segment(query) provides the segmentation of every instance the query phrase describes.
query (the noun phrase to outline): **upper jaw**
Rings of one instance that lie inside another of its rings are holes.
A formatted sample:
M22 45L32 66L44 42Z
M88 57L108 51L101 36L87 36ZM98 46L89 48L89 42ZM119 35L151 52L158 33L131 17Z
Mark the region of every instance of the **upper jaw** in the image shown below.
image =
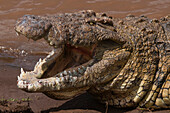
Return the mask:
M30 39L36 40L40 39L46 35L48 34L48 32L52 26L52 24L51 23L44 20L37 16L31 15L26 15L18 19L15 25L14 30L15 30L17 34L21 34L27 37L28 38L32 38Z

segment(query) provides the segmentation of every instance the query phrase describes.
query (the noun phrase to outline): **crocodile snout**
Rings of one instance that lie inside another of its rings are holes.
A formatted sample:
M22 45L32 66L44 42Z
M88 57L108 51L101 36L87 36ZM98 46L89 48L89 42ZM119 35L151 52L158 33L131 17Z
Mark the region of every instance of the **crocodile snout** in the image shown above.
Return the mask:
M24 17L18 19L14 29L15 29L15 31L19 34L21 34L31 39L36 40L40 39L45 36L46 36L49 30L52 26L51 23L44 21L46 20L41 19L37 16L31 15L27 15L23 16Z

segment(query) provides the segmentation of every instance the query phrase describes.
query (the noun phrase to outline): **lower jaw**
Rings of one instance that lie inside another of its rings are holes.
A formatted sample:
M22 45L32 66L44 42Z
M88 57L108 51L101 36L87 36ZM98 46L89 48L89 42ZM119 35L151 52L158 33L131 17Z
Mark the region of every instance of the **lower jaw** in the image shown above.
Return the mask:
M71 59L69 55L65 55L67 56L59 56L62 57L66 57L62 60L58 61L56 61L57 63L58 64L54 66L52 70L51 69L49 73L48 74L48 75L42 77L45 78L50 77L54 77L54 75L57 77L62 77L73 76L78 78L76 79L82 78L86 69L93 61L94 60L90 60L83 64L76 66L71 67L71 68L67 68L67 66L69 67L70 62L74 61L72 60L74 59ZM45 95L51 98L59 100L58 99L64 100L62 99L68 99L76 96L80 94L85 93L90 87L88 86L84 86L86 87L78 87L80 88L75 87L62 90L58 91L43 92ZM62 66L66 68L61 68ZM59 57L57 60L60 59ZM57 71L54 70L58 69L57 70ZM72 80L70 81L75 81L73 80ZM63 60L66 59L68 60ZM64 61L64 66L63 64Z
M63 64L58 64L55 66L54 67L51 71L51 72L48 73L48 75L44 75L43 78L54 77L54 76L55 75L55 77L64 78L62 79L68 80L66 79L71 77L69 76L73 76L74 79L67 81L69 82L73 82L77 80L77 79L81 79L83 76L86 69L89 65L92 62L90 61L82 65L74 67L75 68L62 69L59 67L57 67L62 65ZM61 98L61 100L65 99L69 99L78 95L86 92L89 88L88 86L84 86L86 87L82 87L76 88L78 87L69 88L62 90L57 91L43 92L45 95L53 99L60 100ZM58 71L57 72L52 72L56 69L58 69ZM65 64L70 64L69 63L69 61L66 63L65 61ZM57 73L57 74L53 74L56 73Z

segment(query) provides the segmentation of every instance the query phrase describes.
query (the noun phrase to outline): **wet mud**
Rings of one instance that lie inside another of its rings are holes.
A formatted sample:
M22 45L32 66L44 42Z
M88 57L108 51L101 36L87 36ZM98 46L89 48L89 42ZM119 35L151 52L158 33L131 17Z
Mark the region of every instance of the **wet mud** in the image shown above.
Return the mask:
M43 58L53 49L43 40L35 41L29 40L22 36L17 37L14 28L16 19L26 14L43 15L70 12L74 12L82 10L86 10L90 9L99 12L104 12L113 17L122 18L129 14L132 14L137 16L144 15L150 18L155 18L159 19L164 16L170 14L170 0L49 0L9 0L11 1L0 0L0 111L5 110L8 105L12 105L18 109L18 100L21 100L19 103L21 107L21 111L23 107L26 111L26 107L34 112L49 112L72 113L102 113L106 111L106 106L97 102L97 101L92 98L92 96L86 93L75 98L68 100L53 100L47 97L42 94L32 94L24 92L18 89L16 85L17 76L20 74L20 68L22 67L26 70L32 70L35 64L39 58ZM131 113L142 112L137 109L128 109L130 110L122 109L116 109L110 106L108 108L108 113L119 113L124 112ZM170 112L169 110L163 110L159 111L156 111L156 113L166 113ZM23 102L22 100L29 98L29 102ZM5 105L3 99L10 101L5 101L6 103Z

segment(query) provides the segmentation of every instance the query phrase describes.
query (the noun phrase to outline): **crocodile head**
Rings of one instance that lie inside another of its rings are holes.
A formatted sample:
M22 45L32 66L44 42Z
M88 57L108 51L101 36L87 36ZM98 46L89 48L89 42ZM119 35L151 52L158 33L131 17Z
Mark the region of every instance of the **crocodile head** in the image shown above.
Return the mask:
M18 77L17 87L28 92L42 92L48 96L55 99L65 99L70 98L85 91L90 90L91 88L105 84L109 82L119 73L126 63L130 55L129 51L123 48L123 46L127 41L122 37L118 37L112 21L110 17L109 17L104 14L99 14L89 10L87 11L83 11L76 13L71 13L59 14L55 16L42 16L26 15L19 19L18 20L15 26L15 31L19 34L21 34L31 39L36 40L43 38L49 43L49 45L54 47L54 49L45 59L39 60L35 66L33 71L25 72L21 68L21 73Z

